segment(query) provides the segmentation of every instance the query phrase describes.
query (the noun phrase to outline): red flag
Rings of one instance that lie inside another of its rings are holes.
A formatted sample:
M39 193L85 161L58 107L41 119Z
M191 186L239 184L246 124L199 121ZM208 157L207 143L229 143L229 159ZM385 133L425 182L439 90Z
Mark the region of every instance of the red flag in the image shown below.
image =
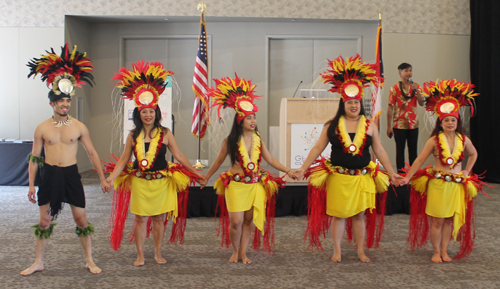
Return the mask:
M199 46L197 54L194 72L192 88L195 94L194 106L192 120L192 126L191 131L194 136L198 137L200 133L202 139L205 136L206 130L209 123L209 99L207 95L208 81L208 61L207 48L206 31L204 13L202 13L200 23L201 28L198 40Z
M379 122L381 114L382 102L382 88L384 85L384 74L383 70L382 49L382 26L383 25L379 24L378 28L376 44L376 58L375 62L376 68L376 74L378 78L374 84L374 86L372 89L372 97L371 104L372 102L371 118L372 122L379 126Z

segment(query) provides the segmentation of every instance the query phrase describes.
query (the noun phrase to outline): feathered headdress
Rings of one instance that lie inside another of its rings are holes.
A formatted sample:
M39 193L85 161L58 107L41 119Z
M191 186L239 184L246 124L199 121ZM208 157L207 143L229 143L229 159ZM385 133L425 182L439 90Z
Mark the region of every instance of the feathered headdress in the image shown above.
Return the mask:
M64 96L69 97L75 94L74 90L75 86L81 87L82 84L87 83L92 86L95 81L92 74L93 66L90 59L86 57L86 53L81 53L76 50L77 46L75 45L70 55L67 43L60 49L62 49L61 55L55 54L53 48L40 58L34 58L28 62L27 66L31 69L28 78L34 75L41 74L41 80L45 82L49 88L52 84L52 90L49 94L50 101L54 101Z
M215 84L216 82L215 88L211 87L209 88L208 95L215 100L212 107L218 106L218 115L220 119L220 109L228 107L235 109L238 123L242 121L248 115L254 114L258 111L258 107L253 103L255 98L256 99L260 98L261 96L254 95L254 89L257 85L252 85L251 80L249 81L238 77L235 72L235 79L228 77L223 78L219 80L214 78Z
M133 100L139 111L145 108L151 108L156 109L159 101L159 97L163 92L167 84L166 79L169 76L175 74L171 71L165 70L163 64L159 62L152 62L150 64L141 60L136 63L132 63L132 70L130 70L126 67L121 68L111 80L120 80L115 85L122 90L125 99Z
M361 100L364 95L364 91L363 87L367 87L377 79L376 72L376 64L369 64L362 62L359 53L355 57L351 57L346 60L341 56L332 61L328 59L328 64L329 68L324 73L320 74L323 81L332 85L332 87L329 91L334 93L338 92L344 102L350 99L354 99Z
M431 81L424 83L422 93L426 98L426 110L433 112L438 116L440 120L449 115L459 118L459 109L463 106L471 106L471 115L474 115L474 105L473 100L475 96L479 95L479 93L474 93L473 89L475 86L469 82L467 83L455 80L438 80L435 82Z

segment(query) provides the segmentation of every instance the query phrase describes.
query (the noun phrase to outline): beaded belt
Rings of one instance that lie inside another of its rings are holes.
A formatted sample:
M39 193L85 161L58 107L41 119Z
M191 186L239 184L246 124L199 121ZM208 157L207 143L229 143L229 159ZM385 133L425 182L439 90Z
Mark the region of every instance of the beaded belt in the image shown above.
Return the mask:
M450 182L454 181L452 182L460 183L464 181L464 177L456 174L445 173L437 171L432 175L437 179L442 179L445 181Z
M156 171L146 172L142 172L139 170L135 170L135 171L131 173L138 178L142 178L148 180L161 179L165 177L168 172L168 169L164 169L166 170Z
M342 167L336 166L333 168L333 172L335 173L349 175L365 175L371 171L371 168L353 169L349 169Z
M243 175L238 174L234 174L231 179L237 182L252 183L258 183L260 180L260 176L256 176L254 177L247 175L241 176Z

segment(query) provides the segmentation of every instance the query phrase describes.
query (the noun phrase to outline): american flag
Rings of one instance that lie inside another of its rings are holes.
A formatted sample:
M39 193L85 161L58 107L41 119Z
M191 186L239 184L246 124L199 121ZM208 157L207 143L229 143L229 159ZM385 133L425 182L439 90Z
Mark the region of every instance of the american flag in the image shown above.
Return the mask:
M192 88L195 94L194 106L192 120L192 126L191 131L194 136L198 137L200 133L202 139L204 137L209 123L209 99L206 94L208 86L208 59L207 50L206 31L204 15L202 12L200 24L201 25L200 34L198 40L199 45L194 72Z

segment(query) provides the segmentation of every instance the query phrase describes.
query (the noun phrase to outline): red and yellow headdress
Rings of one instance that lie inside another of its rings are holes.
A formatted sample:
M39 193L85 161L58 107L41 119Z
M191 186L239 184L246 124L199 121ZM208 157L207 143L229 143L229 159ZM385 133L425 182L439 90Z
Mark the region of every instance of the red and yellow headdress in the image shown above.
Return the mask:
M223 78L219 80L214 78L215 84L216 82L215 88L211 87L208 92L209 97L211 97L215 100L212 107L218 106L218 114L220 119L220 109L223 108L230 107L235 109L238 123L242 121L248 115L254 114L258 111L258 107L253 103L255 98L256 99L262 96L254 95L254 89L257 85L252 85L251 80L247 82L244 78L239 78L235 72L235 79L228 77Z
M376 72L376 65L362 62L359 53L355 57L351 57L346 60L341 56L332 61L328 59L328 64L329 68L321 75L321 80L332 85L332 87L329 91L334 93L338 92L344 102L350 99L354 99L361 100L364 95L364 87L367 87L377 79Z
M74 90L75 86L81 87L82 84L87 83L92 86L94 81L92 73L93 67L90 59L86 57L86 53L81 53L76 50L77 46L75 45L70 55L67 43L60 49L62 49L61 55L55 54L53 48L40 58L34 58L28 62L27 66L31 69L28 78L32 76L36 77L37 74L41 74L41 80L45 82L49 88L52 85L51 93L49 93L50 100L54 101L60 98L73 96L75 92Z
M440 121L447 116L455 116L458 120L460 107L465 106L471 106L472 111L471 115L475 114L474 113L473 98L480 94L473 91L475 86L469 82L467 83L455 80L438 80L435 82L431 81L424 83L422 93L426 98L426 110L433 112L438 116Z
M164 92L166 84L166 78L175 73L165 70L163 64L159 62L152 62L150 64L141 60L136 63L132 63L132 70L130 70L126 67L121 68L111 80L120 80L115 85L122 90L125 99L133 100L139 111L140 111L144 108L151 108L156 109L159 101L159 96Z

